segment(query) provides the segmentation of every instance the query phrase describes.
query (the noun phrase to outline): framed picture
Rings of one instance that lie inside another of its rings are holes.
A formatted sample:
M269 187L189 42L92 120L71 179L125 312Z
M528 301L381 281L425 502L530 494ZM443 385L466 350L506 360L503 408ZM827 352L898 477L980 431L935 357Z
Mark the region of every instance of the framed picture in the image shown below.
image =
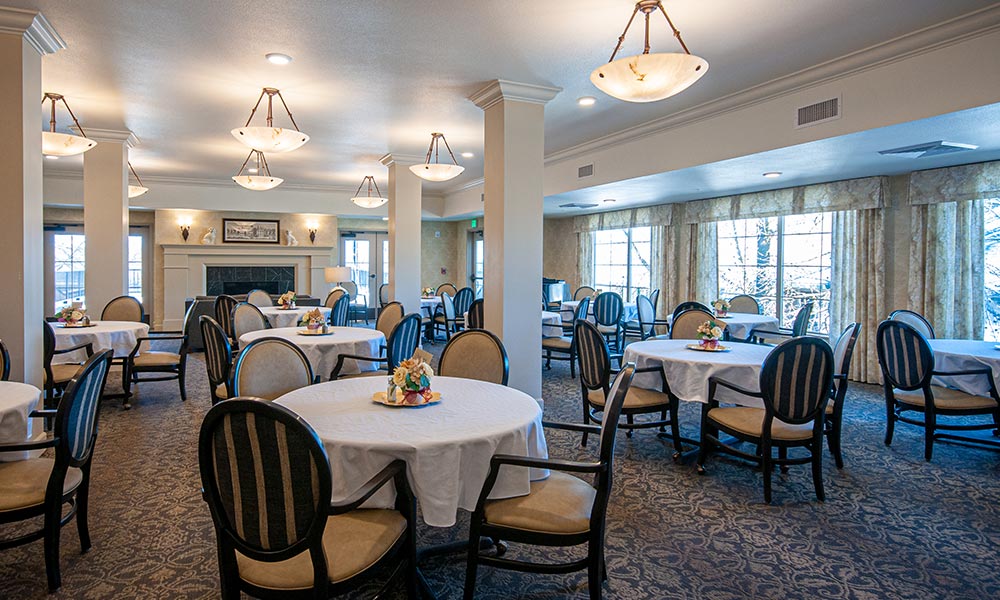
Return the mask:
M280 244L280 220L249 220L223 219L223 243L247 243Z

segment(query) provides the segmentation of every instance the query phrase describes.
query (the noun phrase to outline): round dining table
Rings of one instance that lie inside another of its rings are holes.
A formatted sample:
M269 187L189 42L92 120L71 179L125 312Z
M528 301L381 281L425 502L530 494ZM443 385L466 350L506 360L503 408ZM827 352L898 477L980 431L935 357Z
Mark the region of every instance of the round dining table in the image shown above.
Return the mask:
M441 298L438 296L424 297L422 296L420 300L421 305L421 309L427 317L432 317L435 309L441 305Z
M304 315L314 310L319 309L325 318L329 318L331 309L324 306L320 307L314 306L297 306L296 308L286 309L276 306L260 307L260 311L265 317L273 328L281 328L294 327L298 325Z
M715 319L726 324L731 339L744 340L748 339L754 329L758 329L777 330L779 326L777 318L767 315L752 313L745 313L729 312L726 317L715 317ZM668 324L672 324L673 315L668 315L666 319Z
M30 413L41 405L42 393L37 387L19 382L0 381L0 445L35 441L39 441L45 437L42 419L28 417ZM13 452L0 452L0 462L8 462L29 459L40 455L45 449L27 451Z
M113 349L115 359L128 356L134 348L138 338L145 337L149 334L149 327L146 323L127 321L92 321L90 327L68 327L61 323L50 323L55 334L57 350L88 343L92 343L95 354L98 350ZM68 353L53 356L53 363L60 364L80 363L88 358L83 349Z
M699 344L697 340L648 340L630 344L625 348L623 363L634 362L637 368L662 367L671 392L681 400L708 403L708 379L713 375L753 391L759 390L759 377L763 362L774 347L769 346L735 342L723 342L728 351L716 352L693 350L687 346ZM723 387L718 387L717 400L753 407L762 407L760 399L745 396ZM660 389L661 381L658 373L636 373L632 385L649 389Z
M1000 388L1000 343L977 340L945 339L932 339L928 341L934 353L934 371L959 371L975 369L990 368L996 385ZM936 377L933 383L956 388L968 393L983 396L990 396L989 384L985 377L962 376L960 377Z
M315 374L323 380L328 380L341 354L348 354L375 357L380 357L380 349L386 342L384 334L377 330L357 327L329 327L327 335L304 334L306 327L285 327L259 330L244 334L239 339L241 349L252 341L265 337L278 337L289 341L301 349L308 359ZM357 374L362 372L378 370L380 363L347 359L344 363L341 374Z
M390 407L372 402L373 394L386 391L385 379L373 377L346 379L299 388L274 401L294 411L313 428L326 448L330 460L333 479L332 501L342 501L395 459L406 461L409 483L419 503L424 521L433 527L450 527L456 523L458 509L474 510L494 454L509 454L547 458L547 448L541 422L542 409L535 399L516 389L482 381L438 376L432 379L431 388L442 395L439 403L414 408ZM547 478L548 470L506 468L501 471L490 498L506 498L529 494L531 481ZM391 507L394 496L390 485L366 503L365 507Z
M560 309L560 313L564 322L571 323L574 318L576 310L580 302L579 300L569 300L561 302ZM623 302L623 307L622 320L627 321L636 320L639 316L636 302ZM590 303L588 314L589 320L593 321L593 298Z

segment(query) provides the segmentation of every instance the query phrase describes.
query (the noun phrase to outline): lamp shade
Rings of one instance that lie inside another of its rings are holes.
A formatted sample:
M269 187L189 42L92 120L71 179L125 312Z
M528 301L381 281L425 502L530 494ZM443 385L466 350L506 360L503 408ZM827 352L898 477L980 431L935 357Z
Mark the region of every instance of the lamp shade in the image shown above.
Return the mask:
M231 177L235 182L244 188L255 191L265 191L275 188L283 182L282 178L273 177L269 175L240 175Z
M51 131L46 132L42 131L42 151L43 155L52 156L71 156L83 153L95 146L96 142L84 137L70 134Z
M324 268L325 281L328 283L337 283L349 281L352 281L352 269L349 267L338 266L334 267L328 267Z
M413 165L409 167L412 172L419 177L427 181L440 182L451 180L459 175L464 171L464 167L456 164L432 163Z
M128 198L134 198L142 195L148 192L149 188L139 185L134 185L130 184L128 187Z
M308 135L294 129L275 127L244 127L231 130L232 135L238 140L252 149L270 153L279 153L292 151L302 146L310 139Z
M590 78L592 83L603 92L613 97L630 102L654 102L670 97L685 90L703 76L708 70L708 62L698 56L680 53L657 53L653 54L641 54L616 60L601 66L593 71Z
M375 208L384 204L389 200L386 198L371 196L358 196L350 199L355 204L363 208Z

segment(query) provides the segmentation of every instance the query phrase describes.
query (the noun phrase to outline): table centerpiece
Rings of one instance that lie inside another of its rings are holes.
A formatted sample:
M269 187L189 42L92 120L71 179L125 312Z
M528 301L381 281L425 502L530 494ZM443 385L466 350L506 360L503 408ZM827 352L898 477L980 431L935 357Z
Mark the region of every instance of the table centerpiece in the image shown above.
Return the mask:
M729 301L720 298L711 303L713 307L715 312L715 316L719 318L723 318L727 316L730 309L730 305Z
M725 349L718 343L723 334L723 329L714 321L709 320L700 325L697 329L697 333L700 339L699 347L705 350L716 351Z
M388 385L384 401L376 399L384 404L392 406L407 406L412 407L421 406L433 403L439 400L441 394L431 391L430 387L433 370L428 362L418 358L411 358L401 362L388 379ZM382 395L377 393L377 397Z
M70 306L62 309L55 315L58 321L66 327L75 327L87 324L88 319L85 308L78 306Z
M278 299L278 304L280 308L287 310L296 308L295 307L296 296L295 292L290 290L281 295Z
M435 297L434 296L434 288L428 287L426 287L422 289L421 293L422 297L427 298Z
M304 314L299 324L305 326L311 332L316 332L323 328L326 323L326 318L318 307Z

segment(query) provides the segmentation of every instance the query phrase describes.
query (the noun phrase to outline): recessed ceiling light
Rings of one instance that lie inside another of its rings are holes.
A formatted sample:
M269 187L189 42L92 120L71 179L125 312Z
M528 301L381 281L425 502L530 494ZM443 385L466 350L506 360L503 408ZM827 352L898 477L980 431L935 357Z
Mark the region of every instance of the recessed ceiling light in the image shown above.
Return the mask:
M771 172L766 172L762 174L763 177L768 178L777 178L781 176L782 174L781 172L773 171Z
M586 107L593 106L596 102L596 98L591 96L584 96L577 99L578 105Z
M612 203L616 202L616 199L612 198L608 198L603 200L604 203Z
M45 158L49 160L58 160L59 158L59 156L53 155L45 155Z
M470 152L462 152L461 155L464 158L472 158L475 156L474 153Z
M384 221L388 221L389 219L389 217L382 217L383 222Z
M266 59L273 64L280 65L286 65L290 63L293 59L288 55L280 53L266 53Z

